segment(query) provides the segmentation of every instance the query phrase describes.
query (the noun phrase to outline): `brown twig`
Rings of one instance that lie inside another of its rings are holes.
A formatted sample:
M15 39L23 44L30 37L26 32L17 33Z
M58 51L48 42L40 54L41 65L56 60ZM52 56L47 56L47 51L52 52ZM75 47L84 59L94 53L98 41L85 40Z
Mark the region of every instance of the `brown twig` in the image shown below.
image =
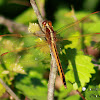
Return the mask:
M49 100L53 100L54 98L54 85L56 78L57 71L57 67L55 59L53 55L53 53L51 49L51 48L50 46L51 56L51 65L49 77L48 88L48 95L47 99ZM30 1L35 13L36 13L40 26L43 32L42 25L43 20L44 21L40 13L36 4L35 0L30 0Z
M5 84L1 78L0 79L0 83L5 87L7 92L16 100L20 100L12 90Z

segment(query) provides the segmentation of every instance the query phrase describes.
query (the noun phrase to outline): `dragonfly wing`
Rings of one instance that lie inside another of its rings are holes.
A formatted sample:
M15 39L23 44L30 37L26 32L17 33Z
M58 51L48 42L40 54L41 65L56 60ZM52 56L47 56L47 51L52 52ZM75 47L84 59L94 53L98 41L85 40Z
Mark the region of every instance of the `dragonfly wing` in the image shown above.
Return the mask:
M45 52L44 54L45 50L49 49L48 45L44 42L39 42L43 40L38 39L40 38L34 37L24 37L20 38L16 37L18 38L14 37L2 37L2 39L0 41L0 55L1 55L3 56L0 56L0 66L4 67L5 65L7 69L8 68L9 68L13 66L15 68L18 64L24 67L26 66L30 67L28 66L38 66L39 63L41 66L44 66L43 63L41 64L41 62L46 62L45 63L45 64L49 64L50 58L50 54L49 56L46 50L46 54ZM3 55L2 54L4 53L8 53ZM48 60L45 60L46 59Z
M57 33L63 38L59 38L58 41L59 43L59 41L63 41L64 39L64 44L67 45L66 48L70 47L73 48L79 48L83 49L81 48L84 42L85 47L86 46L93 46L93 42L92 42L93 40L96 44L96 42L100 42L100 28L98 28L100 25L100 21L96 21L95 23L92 19L90 22L90 20L87 22L85 22L80 25L79 24L71 27L67 30L63 30L64 32L59 33L61 34ZM60 43L63 44L63 42ZM81 46L79 46L80 44ZM96 34L97 33L99 34Z

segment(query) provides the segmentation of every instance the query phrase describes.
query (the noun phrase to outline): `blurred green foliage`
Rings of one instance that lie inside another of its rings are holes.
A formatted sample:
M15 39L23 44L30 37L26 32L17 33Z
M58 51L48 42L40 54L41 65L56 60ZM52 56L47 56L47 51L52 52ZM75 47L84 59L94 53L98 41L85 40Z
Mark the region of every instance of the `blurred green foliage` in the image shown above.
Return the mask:
M25 37L0 37L0 54L7 52L9 52L9 53L5 55L0 57L0 78L2 78L12 89L19 97L22 100L26 97L30 99L31 100L46 100L47 98L48 73L50 66L50 54L51 53L47 52L49 47L48 46L44 46L44 39L42 40L37 37L31 36L27 36L26 32L21 32L17 34L19 34L26 35ZM79 25L74 25L73 27L69 28L65 31L63 31L59 33L56 34L59 35L61 39L67 38L69 40L65 40L61 42L60 43L60 48L62 48L59 52L60 59L62 64L66 79L67 85L67 89L64 89L64 86L60 87L56 90L55 91L54 95L55 99L60 100L79 100L82 98L78 95L71 95L70 93L74 90L79 90L84 96L87 100L91 100L92 98L95 100L100 100L95 97L97 94L99 99L100 95L99 91L88 91L88 89L96 87L96 88L100 89L100 81L99 77L100 73L99 67L100 63L100 58L95 62L92 61L92 59L97 57L90 56L89 54L85 55L83 51L84 51L88 45L88 47L92 46L96 48L100 48L99 44L100 40L100 35L93 34L86 37L76 38L74 37L79 37L83 34L80 33L89 34L96 33L100 33L100 16L96 14L89 16L85 21L79 23ZM78 4L81 2L73 0L68 2L64 0L54 0L46 0L45 2L46 18L52 20L53 22L54 30L56 30L63 26L68 25L72 22L75 22L75 19L69 15L71 14L70 10L71 11L68 7L72 5L74 5L75 9L75 13L74 16L78 19L80 19L89 14L93 11L98 8L97 3L99 3L99 0L95 0L95 2L91 3L91 6L89 0L87 1L83 0L81 4ZM0 0L0 14L4 16L13 20L14 22L19 23L26 25L27 25L31 22L37 22L37 19L35 14L32 8L28 7L27 7L20 2L12 2L12 0ZM0 35L7 34L13 34L8 31L8 30L6 26L2 25L0 25ZM2 96L5 92L5 91L4 87L0 84L0 96ZM86 87L86 91L82 92L82 87ZM81 31L73 29L75 28L74 26L81 29ZM78 5L82 7L80 9ZM26 4L27 2L29 0L26 0ZM98 66L95 67L94 64ZM24 1L22 0L17 0L20 1ZM89 2L89 6L87 6L88 4ZM22 49L25 48L27 49Z

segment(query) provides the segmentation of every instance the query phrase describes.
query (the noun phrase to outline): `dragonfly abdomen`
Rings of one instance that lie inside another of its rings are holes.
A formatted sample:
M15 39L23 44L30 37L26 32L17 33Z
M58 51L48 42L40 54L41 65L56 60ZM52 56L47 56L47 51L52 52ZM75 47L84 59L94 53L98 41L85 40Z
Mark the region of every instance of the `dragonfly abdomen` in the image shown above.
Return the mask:
M51 43L51 45L52 51L56 60L56 62L60 76L62 80L64 87L67 88L64 74L60 60L58 54L57 50L56 45L55 43Z

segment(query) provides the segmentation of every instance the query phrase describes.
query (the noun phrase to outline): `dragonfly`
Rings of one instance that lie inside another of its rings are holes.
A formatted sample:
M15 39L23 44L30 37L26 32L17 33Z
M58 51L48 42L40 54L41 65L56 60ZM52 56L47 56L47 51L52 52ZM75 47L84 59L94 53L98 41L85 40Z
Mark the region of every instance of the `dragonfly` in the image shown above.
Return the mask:
M51 45L51 49L55 58L57 66L58 66L58 70L63 83L64 87L67 88L65 78L64 71L63 71L59 56L57 49L56 42L58 41L59 43L59 40L67 40L65 39L61 39L63 38L57 39L56 34L60 32L64 31L68 28L72 27L79 24L82 20L83 21L91 15L97 13L98 13L98 11L93 13L92 13L89 15L84 17L80 20L78 20L75 22L68 25L66 25L58 30L59 31L54 31L53 28L52 23L49 21L45 21L42 23L43 27L45 30L44 34L43 35L44 36L45 33L45 38L47 42L48 43L45 43L41 42L41 39L40 40L40 42L36 42L38 40L34 40L35 37L32 37L36 35L38 37L42 36L42 35L38 34L40 35L33 34L35 35L25 35L27 36L17 34L16 36L16 34L12 34L0 35L0 37L8 37L6 38L10 37L8 38L13 37L15 37L14 40L16 46L14 46L12 45L14 44L7 40L3 42L6 42L4 43L3 44L0 48L2 49L0 50L4 52L2 53L1 54L2 63L4 58L5 59L7 59L7 61L5 60L4 64L5 63L7 63L9 66L8 62L10 62L11 65L12 59L11 61L7 58L9 57L15 56L15 54L18 56L14 58L17 58L13 60L17 63L19 63L19 61L21 57L21 56L18 55L22 54L20 55L28 53L27 52L27 50L41 46L40 45L41 43L44 49L42 50L45 51L44 48L45 50L45 44L47 44ZM22 47L24 44L21 39L20 42L22 43L18 44L17 40L20 38L26 39L25 40L25 45L28 44L29 46L28 42L31 44L30 47L24 47L24 48ZM4 48L8 48L6 49L11 50L6 52ZM24 64L26 61L27 63L26 59L23 58L23 57L21 58L25 60ZM10 53L16 53L14 54L13 54L10 56ZM29 41L27 41L27 38L30 38ZM88 34L85 36L88 36L92 34ZM81 35L81 37L84 37L85 35ZM44 57L42 55L42 60L40 61L42 61ZM36 46L31 46L34 44ZM26 49L26 52L23 52L21 51L25 51ZM37 58L33 58L36 60L37 60ZM6 57L6 55L9 55L9 56ZM94 34L98 34L100 33L96 33ZM36 49L35 54L37 51ZM30 60L28 63L28 65L30 61L31 62ZM36 45L35 42L37 43ZM2 42L2 39L1 40ZM4 46L5 44L5 47ZM27 59L27 56L26 57Z

